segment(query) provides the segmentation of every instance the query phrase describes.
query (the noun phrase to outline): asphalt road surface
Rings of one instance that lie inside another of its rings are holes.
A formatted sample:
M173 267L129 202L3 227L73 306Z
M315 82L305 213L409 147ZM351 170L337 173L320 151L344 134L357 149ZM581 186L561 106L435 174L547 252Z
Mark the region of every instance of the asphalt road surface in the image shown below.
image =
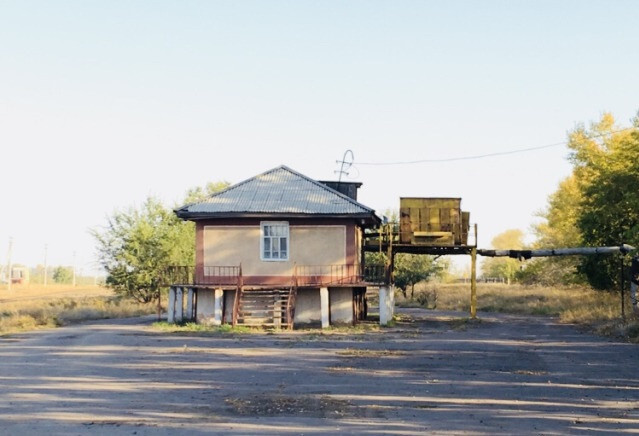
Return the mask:
M412 310L405 311L411 319L381 332L324 335L318 332L195 335L163 333L151 327L151 318L104 321L0 338L0 434L15 435L212 434L342 434L602 434L639 433L639 346L609 341L544 318L480 314L481 322L463 322L465 314Z

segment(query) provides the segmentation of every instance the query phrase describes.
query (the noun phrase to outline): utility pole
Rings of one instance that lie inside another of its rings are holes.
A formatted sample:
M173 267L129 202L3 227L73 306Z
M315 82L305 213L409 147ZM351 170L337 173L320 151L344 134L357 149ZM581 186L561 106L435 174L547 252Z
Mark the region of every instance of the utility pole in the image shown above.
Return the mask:
M11 262L12 250L13 238L11 237L9 238L8 259L8 268L7 275L8 291L11 291L12 279L12 260Z
M44 279L43 284L46 288L47 284L47 280L48 260L48 244L45 244L44 251Z

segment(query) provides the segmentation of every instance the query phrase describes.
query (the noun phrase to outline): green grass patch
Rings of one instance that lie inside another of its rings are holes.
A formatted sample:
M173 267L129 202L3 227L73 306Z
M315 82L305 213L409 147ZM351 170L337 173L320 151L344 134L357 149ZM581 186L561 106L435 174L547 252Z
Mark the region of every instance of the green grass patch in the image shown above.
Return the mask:
M228 324L221 325L217 326L213 325L200 324L191 322L179 323L169 323L165 321L152 323L152 327L163 332L174 333L203 333L207 334L230 333L238 333L243 334L264 331L262 330L254 329L244 326L236 326L234 327Z

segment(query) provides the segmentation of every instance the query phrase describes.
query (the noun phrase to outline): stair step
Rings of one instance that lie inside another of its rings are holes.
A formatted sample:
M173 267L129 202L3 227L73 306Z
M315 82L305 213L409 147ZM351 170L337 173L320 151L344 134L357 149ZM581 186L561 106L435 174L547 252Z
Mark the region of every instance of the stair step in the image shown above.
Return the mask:
M288 308L289 302L295 301L290 298L295 294L291 294L291 289L245 289L241 292L237 316L237 323L249 327L265 327L288 328Z
M242 293L243 298L244 297L260 298L277 297L284 297L288 296L288 293L284 294L258 293L249 292L246 292Z
M240 318L237 320L243 324L249 324L260 325L268 323L273 323L273 319L271 318L252 318L248 319Z

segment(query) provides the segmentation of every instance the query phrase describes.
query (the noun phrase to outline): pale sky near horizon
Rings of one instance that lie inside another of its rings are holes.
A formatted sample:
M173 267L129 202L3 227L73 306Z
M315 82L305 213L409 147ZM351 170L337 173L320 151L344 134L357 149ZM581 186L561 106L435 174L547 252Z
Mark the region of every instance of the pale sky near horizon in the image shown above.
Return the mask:
M399 196L456 196L479 226L479 246L488 247L494 235L515 227L527 232L560 180L570 173L567 148L561 145L524 153L473 160L373 167L362 163L452 158L515 150L562 142L576 125L596 121L605 110L613 114L621 127L627 127L639 108L639 2L635 1L118 1L0 1L0 262L5 263L9 239L13 238L13 263L42 264L47 243L49 265L72 264L75 251L77 266L89 275L96 269L94 243L87 229L102 226L113 211L141 204L149 194L176 206L187 189L213 181L238 182L282 164L316 179L334 179L344 152L350 148L356 157L348 178L363 182L359 201L380 211L399 206Z

